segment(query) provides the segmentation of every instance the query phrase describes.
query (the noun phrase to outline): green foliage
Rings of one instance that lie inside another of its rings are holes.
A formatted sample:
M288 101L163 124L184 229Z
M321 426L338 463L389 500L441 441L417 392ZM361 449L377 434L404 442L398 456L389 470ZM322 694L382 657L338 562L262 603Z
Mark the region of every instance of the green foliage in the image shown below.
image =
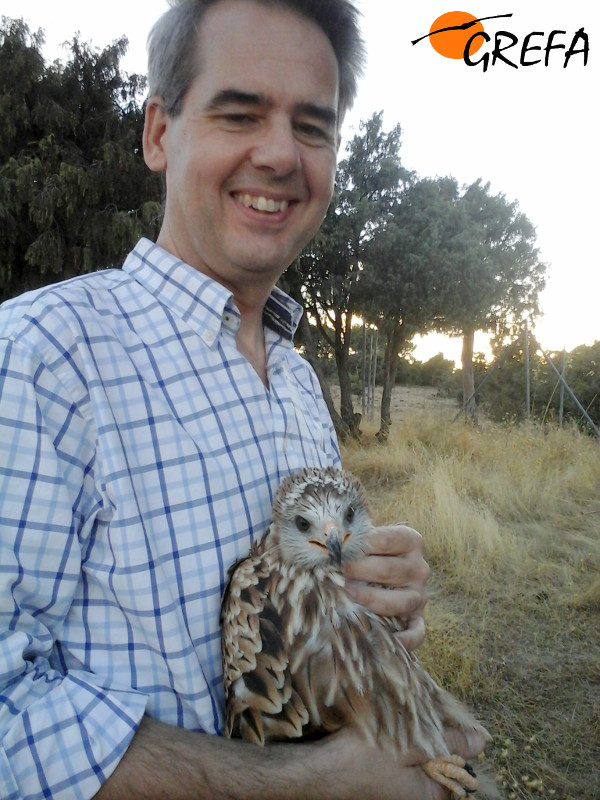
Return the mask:
M399 193L389 215L385 229L371 241L364 256L369 266L360 283L360 308L363 315L378 326L385 341L385 350L382 363L382 389L381 418L390 422L391 393L396 380L399 355L408 353L411 340L416 333L423 333L434 328L440 313L439 301L442 296L440 281L445 269L447 243L456 235L455 206L458 189L454 178L424 179L410 182Z
M145 86L145 78L122 75L118 64L128 45L124 38L98 52L74 38L67 62L46 65L41 54L42 32L31 34L24 21L3 18L0 30L0 200L0 300L48 282L106 266L118 265L140 235L155 236L161 212L161 180L146 169L141 150L143 115L140 99Z
M483 185L479 179L461 193L454 178L421 179L408 183L394 198L386 224L366 245L363 256L368 267L360 276L360 312L369 319L384 328L402 325L406 328L404 340L433 329L461 336L465 330L488 329L491 319L520 318L538 311L537 300L544 283L545 265L539 262L535 243L535 230L525 215L519 212L516 203L508 203L503 195L490 195L489 184Z
M439 353L425 362L416 361L403 358L399 359L398 369L396 375L396 384L410 386L428 386L437 388L447 393L453 393L450 387L457 387L455 374L456 368L453 360L445 359L442 353Z
M338 166L334 196L321 229L313 241L300 257L299 266L302 273L307 304L321 318L326 317L335 325L335 314L351 315L356 309L357 284L365 267L365 251L381 233L390 210L394 203L401 183L409 177L401 165L398 153L400 145L400 125L387 134L382 130L382 113L361 124L361 133L356 135L347 146L347 156Z
M600 341L596 341L592 346L582 345L576 348L567 355L565 366L565 376L569 385L581 404L598 427L600 427ZM565 414L569 417L578 421L581 419L581 413L577 408L571 397L565 394L564 402ZM550 406L556 414L558 407L559 399L555 391ZM561 359L559 354L549 354L554 364L560 369Z
M485 382L478 393L478 399L490 418L497 421L521 422L526 418L526 372L523 336L515 341L496 350L496 361L482 370L477 376L476 385L485 378ZM529 354L531 404L530 414L533 420L540 422L558 421L560 414L561 391L559 378L546 361L544 355L548 356L560 373L563 368L563 354L551 352L543 355L534 337L530 335ZM567 383L594 423L600 427L600 341L590 346L583 345L564 355L564 376ZM563 421L572 421L585 430L590 430L584 416L566 389L563 393Z
M311 244L300 256L296 266L302 277L302 290L305 303L316 319L321 336L328 342L335 356L341 393L341 416L348 426L354 424L349 369L352 318L359 308L360 284L370 264L365 255L375 239L381 236L402 185L411 177L402 166L398 155L401 131L399 124L386 134L382 127L382 113L361 124L361 131L347 145L347 157L340 162L337 172L335 194L321 229Z
M424 333L433 327L439 314L440 281L446 268L448 243L456 234L455 205L458 188L453 178L438 179L422 179L409 183L398 194L391 208L386 227L370 241L365 253L365 259L368 266L361 279L360 308L364 316L389 333L399 326L404 328L403 343L407 343L415 333Z
M491 195L489 186L479 180L466 188L456 201L456 231L446 250L446 265L438 280L443 294L443 312L438 322L437 329L450 333L461 335L466 331L488 329L494 320L518 319L538 314L538 297L545 284L546 265L539 261L538 251L535 247L535 228L524 214L518 211L518 203L508 203L503 194Z

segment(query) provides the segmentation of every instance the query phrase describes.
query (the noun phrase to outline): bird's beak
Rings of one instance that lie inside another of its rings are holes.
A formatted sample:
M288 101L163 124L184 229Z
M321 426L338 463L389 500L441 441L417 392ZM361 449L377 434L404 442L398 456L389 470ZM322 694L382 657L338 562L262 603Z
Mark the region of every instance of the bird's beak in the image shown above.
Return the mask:
M323 527L323 532L326 539L326 546L330 554L335 565L340 567L342 559L342 545L339 527L334 523L326 523Z

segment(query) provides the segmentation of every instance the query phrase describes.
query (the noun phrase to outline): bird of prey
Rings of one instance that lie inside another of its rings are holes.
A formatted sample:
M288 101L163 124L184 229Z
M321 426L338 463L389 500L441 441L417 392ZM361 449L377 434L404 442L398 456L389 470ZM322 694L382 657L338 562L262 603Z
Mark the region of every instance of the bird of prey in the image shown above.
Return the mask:
M221 608L222 648L226 710L226 736L242 738L262 746L269 741L292 739L334 732L346 725L355 725L369 743L376 743L395 754L416 746L426 756L425 771L461 798L477 789L478 781L470 766L462 758L449 753L443 734L445 726L489 735L467 708L435 682L413 653L407 651L396 636L402 623L392 618L381 617L353 601L345 589L344 564L364 555L372 525L364 490L358 479L348 472L328 467L306 468L285 478L274 496L271 524L260 543L255 542L248 555L231 566Z

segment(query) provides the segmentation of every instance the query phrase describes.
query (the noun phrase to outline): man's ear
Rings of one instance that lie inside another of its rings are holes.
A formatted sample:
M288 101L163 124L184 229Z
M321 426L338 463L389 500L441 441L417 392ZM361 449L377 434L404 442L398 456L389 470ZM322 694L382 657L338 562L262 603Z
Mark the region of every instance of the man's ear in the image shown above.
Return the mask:
M145 111L145 121L143 137L143 149L145 162L151 171L158 172L165 172L167 165L167 158L164 141L164 136L168 125L169 117L164 108L164 104L161 98L154 96L148 99Z

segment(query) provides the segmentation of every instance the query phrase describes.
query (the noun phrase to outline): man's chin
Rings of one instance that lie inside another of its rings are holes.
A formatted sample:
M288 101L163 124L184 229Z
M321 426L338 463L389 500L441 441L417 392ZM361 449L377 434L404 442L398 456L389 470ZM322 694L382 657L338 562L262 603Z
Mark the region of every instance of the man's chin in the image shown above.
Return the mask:
M263 248L252 249L247 247L237 260L237 264L242 271L248 274L248 278L262 276L274 284L300 253L303 248L282 246L268 249L268 251Z

